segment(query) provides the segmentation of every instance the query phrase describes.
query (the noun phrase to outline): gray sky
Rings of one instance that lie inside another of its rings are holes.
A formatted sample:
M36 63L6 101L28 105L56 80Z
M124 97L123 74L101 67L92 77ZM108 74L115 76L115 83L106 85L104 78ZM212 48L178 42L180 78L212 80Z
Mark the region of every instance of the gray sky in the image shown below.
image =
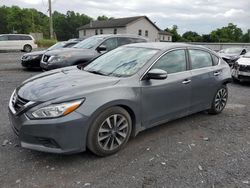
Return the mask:
M105 15L109 17L126 17L142 15L146 15L162 29L164 29L173 25L178 25L180 33L191 30L199 33L200 34L206 34L215 29L226 25L231 22L237 25L245 32L250 28L250 0L53 0L53 9L58 11L64 13L68 10L72 10L81 13L83 13L94 18L100 15ZM47 0L0 0L0 6L3 5L9 6L16 5L27 8L35 8L44 13L47 13Z

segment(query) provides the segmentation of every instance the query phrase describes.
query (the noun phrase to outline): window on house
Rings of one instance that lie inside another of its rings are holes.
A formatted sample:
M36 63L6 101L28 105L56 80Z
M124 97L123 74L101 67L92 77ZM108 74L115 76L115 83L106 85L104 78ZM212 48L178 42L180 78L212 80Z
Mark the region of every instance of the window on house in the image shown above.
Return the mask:
M103 34L103 30L101 28L100 30L100 34Z
M117 29L115 28L113 33L116 34L117 34Z
M95 35L98 35L98 30L96 28L95 33Z
M170 37L168 37L168 41L170 41Z
M142 30L138 30L138 35L142 35Z
M163 35L163 40L164 42L165 38Z
M148 37L148 30L145 30L145 36Z

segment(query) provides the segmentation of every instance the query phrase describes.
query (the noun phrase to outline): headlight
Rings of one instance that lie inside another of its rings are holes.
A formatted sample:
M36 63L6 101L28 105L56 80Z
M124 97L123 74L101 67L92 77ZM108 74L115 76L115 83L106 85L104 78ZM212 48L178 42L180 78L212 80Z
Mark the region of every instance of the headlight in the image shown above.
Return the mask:
M63 61L68 58L72 56L70 55L65 55L61 56L52 56L49 60L48 62L51 63L55 63Z
M33 56L24 56L20 59L24 60L28 60L37 59L35 58L39 57L39 55L35 55Z
M74 111L75 110L82 104L83 100L77 100L79 101L67 102L59 104L55 104L44 107L41 108L31 113L34 118L54 118L64 116Z

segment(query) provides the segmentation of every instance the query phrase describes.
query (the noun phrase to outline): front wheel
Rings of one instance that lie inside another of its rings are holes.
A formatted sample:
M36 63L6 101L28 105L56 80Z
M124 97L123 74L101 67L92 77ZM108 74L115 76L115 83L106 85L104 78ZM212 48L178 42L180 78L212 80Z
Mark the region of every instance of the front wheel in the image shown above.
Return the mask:
M226 85L224 85L219 89L218 89L214 97L212 104L211 109L210 109L207 111L211 114L218 114L222 112L225 107L227 103L228 95L228 90Z
M111 107L100 114L93 123L90 128L88 134L87 145L90 150L97 155L102 156L107 156L115 153L121 149L127 142L130 136L132 127L132 121L130 116L128 112L124 109L120 107Z

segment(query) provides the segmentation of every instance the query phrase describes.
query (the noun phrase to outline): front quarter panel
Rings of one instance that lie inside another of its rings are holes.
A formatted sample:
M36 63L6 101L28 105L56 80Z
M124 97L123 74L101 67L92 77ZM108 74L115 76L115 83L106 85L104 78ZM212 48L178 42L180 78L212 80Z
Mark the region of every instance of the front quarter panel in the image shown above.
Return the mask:
M88 126L91 126L92 122L97 118L100 113L111 107L115 106L119 106L130 109L133 113L132 121L133 121L135 126L134 133L135 134L141 130L140 121L139 121L141 116L140 111L140 91L139 87L121 86L113 86L97 91L92 91L84 95L85 99L84 103L77 109L77 112L89 117ZM133 117L137 117L134 120Z

